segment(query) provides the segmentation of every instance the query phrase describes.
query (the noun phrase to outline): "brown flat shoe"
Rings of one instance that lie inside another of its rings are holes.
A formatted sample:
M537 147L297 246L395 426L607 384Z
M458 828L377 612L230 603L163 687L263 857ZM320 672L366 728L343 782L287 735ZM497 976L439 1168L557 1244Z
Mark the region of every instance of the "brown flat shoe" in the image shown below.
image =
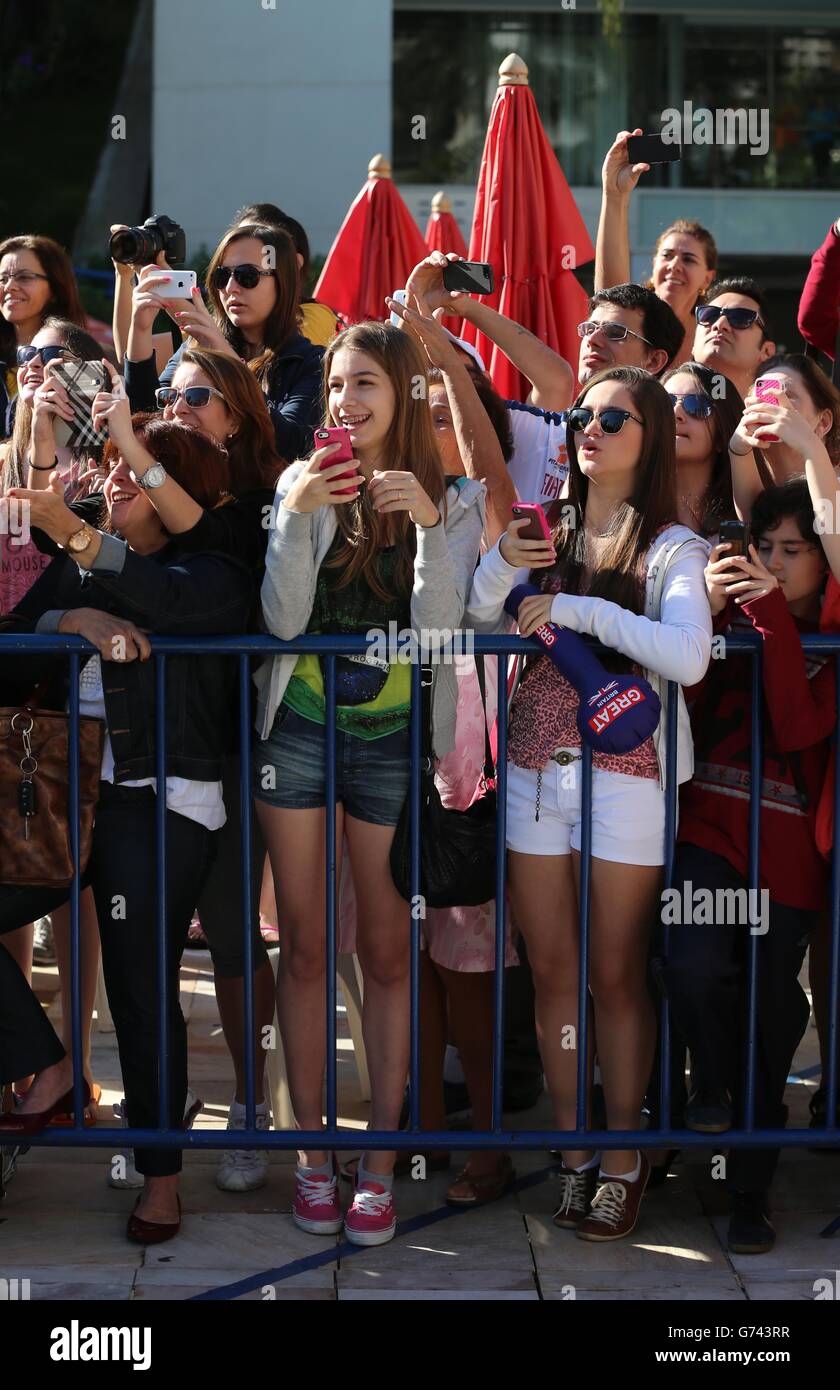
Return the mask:
M143 1194L141 1193L136 1200L134 1208L128 1220L126 1231L127 1237L136 1243L147 1245L161 1243L173 1238L179 1233L181 1224L181 1205L179 1195L177 1198L179 1214L177 1222L167 1223L148 1222L137 1216L136 1211Z
M515 1179L515 1174L510 1156L503 1156L495 1172L484 1175L473 1175L466 1168L461 1172L447 1191L445 1199L448 1205L460 1207L474 1207L481 1206L501 1198L510 1190ZM459 1192L459 1187L465 1190Z
M599 1178L598 1189L592 1201L589 1214L576 1228L576 1235L582 1239L595 1242L606 1242L626 1237L635 1229L643 1196L650 1176L651 1168L646 1152L640 1152L640 1175L634 1182L605 1176Z

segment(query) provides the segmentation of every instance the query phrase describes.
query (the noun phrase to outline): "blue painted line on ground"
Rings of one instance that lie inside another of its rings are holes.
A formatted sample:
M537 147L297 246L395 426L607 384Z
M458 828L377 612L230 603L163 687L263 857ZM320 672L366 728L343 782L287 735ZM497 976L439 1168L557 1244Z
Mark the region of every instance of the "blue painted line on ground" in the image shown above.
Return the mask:
M270 1269L198 1294L185 1301L225 1301L235 1299L266 1285L279 1283L306 1271L341 1261L375 1247L354 1245L346 1240L317 1253L297 1259L275 1269ZM438 1224L448 1219L473 1213L483 1208L443 1206L421 1215L397 1223L396 1237L413 1233ZM510 1193L520 1192L538 1184L559 1170L559 1164L552 1164L516 1180L510 1188Z

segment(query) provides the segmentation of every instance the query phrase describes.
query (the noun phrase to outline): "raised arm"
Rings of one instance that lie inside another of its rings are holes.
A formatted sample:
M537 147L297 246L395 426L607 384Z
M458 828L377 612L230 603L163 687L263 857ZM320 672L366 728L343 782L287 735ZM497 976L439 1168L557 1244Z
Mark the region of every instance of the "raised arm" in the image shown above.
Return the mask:
M650 166L646 164L630 164L627 149L627 136L643 134L640 128L630 132L621 130L606 155L602 169L602 199L596 243L594 292L630 282L629 208L630 196L642 172L648 171Z

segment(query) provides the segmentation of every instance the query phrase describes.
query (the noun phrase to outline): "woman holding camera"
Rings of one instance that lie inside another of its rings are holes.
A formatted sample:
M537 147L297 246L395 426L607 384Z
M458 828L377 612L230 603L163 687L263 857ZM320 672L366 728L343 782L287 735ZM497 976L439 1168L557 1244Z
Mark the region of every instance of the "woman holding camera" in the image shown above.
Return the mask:
M135 294L126 358L126 385L133 409L152 409L157 385L169 385L183 349L176 352L158 382L152 345L152 326L159 311L168 312L184 335L203 347L247 361L264 394L274 428L277 453L286 460L302 456L311 448L313 430L321 416L321 362L324 352L299 333L299 268L293 241L283 228L255 225L236 227L226 233L210 262L207 275L208 311L197 288L189 303L160 297L161 270L149 265L140 272Z
M1 394L13 404L10 410L5 403L0 413L0 440L11 433L14 411L14 397L17 390L15 348L29 346L49 316L58 316L82 328L86 321L70 259L62 247L49 237L34 235L8 237L0 243L0 373L4 378Z
M243 632L252 609L255 583L245 563L216 551L189 551L169 534L126 459L112 442L106 460L111 467L101 495L66 506L58 488L15 492L30 504L33 523L46 533L57 557L16 611L39 631L73 632L88 638L101 653L85 664L80 677L81 714L103 718L107 729L91 857L83 880L92 884L99 922L106 984L117 1033L129 1124L152 1129L158 1125L158 985L155 947L156 891L155 675L145 634L193 635ZM170 1127L181 1128L187 1085L186 1028L179 1004L179 964L192 914L213 859L215 834L225 821L218 733L235 719L235 670L224 656L170 656L167 662L166 777L167 901L170 1063ZM196 432L156 419L140 424L137 439L202 508L212 509L228 495L229 477L225 451ZM177 1186L180 1150L136 1149L135 1163L147 1182L128 1225L128 1237L142 1243L160 1242L176 1234L181 1220ZM3 1123L23 1134L46 1123L38 1096ZM24 920L20 892L0 892L0 930L9 931ZM66 664L58 664L52 704L63 708L67 693ZM52 907L61 890L32 890L33 901Z

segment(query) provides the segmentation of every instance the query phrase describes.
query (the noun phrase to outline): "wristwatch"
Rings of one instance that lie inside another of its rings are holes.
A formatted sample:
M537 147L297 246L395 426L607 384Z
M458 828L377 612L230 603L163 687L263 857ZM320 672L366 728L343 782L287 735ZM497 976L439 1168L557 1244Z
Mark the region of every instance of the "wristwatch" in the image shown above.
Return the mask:
M71 553L76 554L82 552L88 548L91 543L95 533L93 529L85 523L80 529L72 534L68 539L64 548Z
M137 479L139 486L145 490L155 489L163 485L168 476L165 469L162 465L156 463L149 468L142 477Z

